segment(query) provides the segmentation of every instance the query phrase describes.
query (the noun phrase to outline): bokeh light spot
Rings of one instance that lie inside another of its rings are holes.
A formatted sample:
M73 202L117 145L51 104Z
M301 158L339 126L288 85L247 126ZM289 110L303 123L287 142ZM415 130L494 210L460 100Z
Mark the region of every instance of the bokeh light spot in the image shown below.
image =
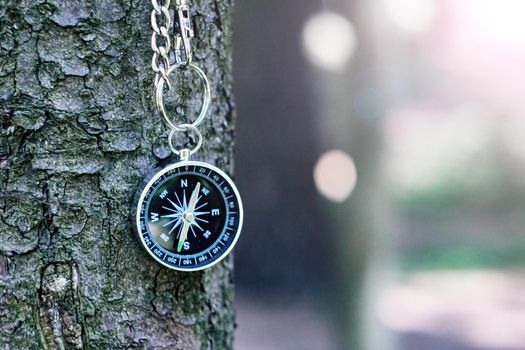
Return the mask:
M344 17L335 13L325 11L317 14L310 18L306 23L303 30L303 45L307 58L315 65L323 69L334 71L340 71L350 60L355 52L357 40L354 28L350 21Z
M324 153L318 160L314 170L314 179L316 187L320 193L328 199L335 202L342 202L348 198L352 192L357 182L357 171L353 159L343 151L335 149Z
M385 7L388 15L393 21L397 25L401 28L409 32L420 33L427 31L431 25L435 17L436 11L436 4L435 0L385 0Z

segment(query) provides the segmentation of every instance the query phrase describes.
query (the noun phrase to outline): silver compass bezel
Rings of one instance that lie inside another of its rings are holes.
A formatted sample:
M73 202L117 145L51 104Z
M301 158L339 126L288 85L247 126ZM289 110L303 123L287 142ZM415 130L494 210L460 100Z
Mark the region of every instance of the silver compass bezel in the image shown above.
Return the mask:
M142 245L148 253L157 262L164 266L174 270L186 272L197 271L207 269L221 262L232 250L235 246L240 236L242 231L244 212L242 201L238 190L232 179L222 170L210 164L204 162L187 160L169 165L156 172L153 176L141 190L140 195L134 204L135 212L135 222L134 229L136 234L139 238ZM146 197L148 191L156 181L166 173L174 169L188 166L203 167L209 169L219 174L228 184L232 190L238 202L238 225L231 243L215 260L197 267L180 267L168 264L159 258L150 248L145 241L140 228L141 208Z

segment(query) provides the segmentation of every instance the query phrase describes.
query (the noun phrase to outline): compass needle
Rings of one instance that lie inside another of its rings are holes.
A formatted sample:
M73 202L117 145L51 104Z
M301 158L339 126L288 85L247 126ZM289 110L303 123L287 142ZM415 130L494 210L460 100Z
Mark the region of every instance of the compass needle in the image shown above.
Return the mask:
M188 208L185 212L183 216L184 223L177 247L177 252L180 252L186 240L189 227L195 218L193 212L196 205L198 196L200 189L200 182L198 182L194 189L192 193L188 204ZM186 202L185 190L184 192L184 202Z

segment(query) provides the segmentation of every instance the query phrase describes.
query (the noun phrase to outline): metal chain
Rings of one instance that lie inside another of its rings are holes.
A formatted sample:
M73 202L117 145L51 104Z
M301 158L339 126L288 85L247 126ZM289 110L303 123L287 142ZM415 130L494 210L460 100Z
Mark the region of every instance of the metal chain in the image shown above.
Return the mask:
M211 101L210 84L204 72L192 62L193 55L191 45L191 39L194 35L190 19L190 13L189 0L176 0L175 35L175 63L170 63L171 40L169 34L171 27L171 19L169 10L170 0L165 0L160 6L158 0L151 0L153 7L151 15L151 24L153 31L151 39L151 45L153 52L151 67L156 74L155 79L156 105L165 122L171 130L167 140L172 151L184 160L197 151L202 146L202 135L196 127L202 122L206 115ZM203 101L198 117L191 123L185 123L177 124L168 116L163 103L163 97L166 86L168 91L172 88L168 77L178 68L184 68L196 72L203 85ZM173 144L175 132L191 132L195 135L196 143L194 149L176 149ZM159 37L163 44L159 45Z
M154 51L151 64L153 70L156 74L155 77L155 86L157 86L161 78L170 88L171 86L167 74L171 66L170 63L169 55L171 47L171 39L169 33L171 26L171 19L169 11L170 1L172 0L164 0L164 3L160 6L157 0L151 0L153 8L151 15L151 24L153 31L151 39L151 49ZM162 38L163 43L160 46L158 42L159 36ZM161 25L159 26L158 18L160 21Z

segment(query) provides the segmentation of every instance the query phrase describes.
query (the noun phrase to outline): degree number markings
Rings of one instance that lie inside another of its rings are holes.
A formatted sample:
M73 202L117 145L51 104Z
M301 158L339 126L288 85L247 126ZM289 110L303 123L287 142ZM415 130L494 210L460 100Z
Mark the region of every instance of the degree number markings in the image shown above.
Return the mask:
M208 164L200 162L186 161L169 166L156 174L145 187L137 204L137 232L143 244L150 254L160 263L174 269L187 271L198 270L211 266L226 256L234 246L240 233L243 217L242 204L236 188L231 179L220 170Z

